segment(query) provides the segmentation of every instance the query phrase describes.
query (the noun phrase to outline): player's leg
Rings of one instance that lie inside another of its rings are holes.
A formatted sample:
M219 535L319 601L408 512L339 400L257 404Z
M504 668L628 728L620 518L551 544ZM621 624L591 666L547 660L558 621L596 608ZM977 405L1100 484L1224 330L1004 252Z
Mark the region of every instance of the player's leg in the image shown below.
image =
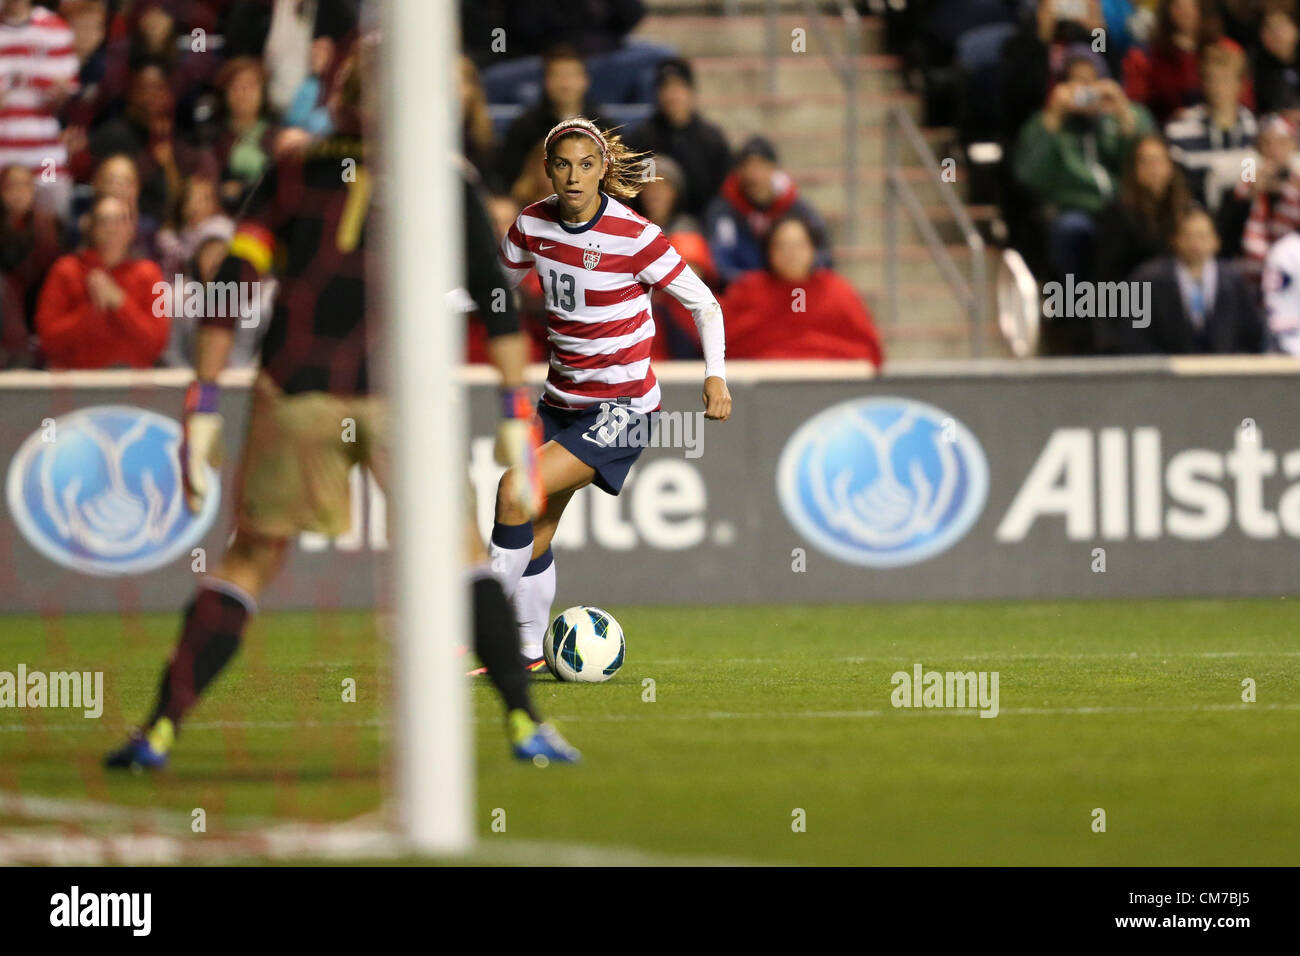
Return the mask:
M545 513L531 523L532 547L513 594L521 626L522 652L533 670L543 667L542 647L556 590L557 572L550 544L561 516L574 491L594 482L605 493L618 494L629 469L639 456L643 442L629 438L622 430L641 414L625 411L620 415L613 414L608 402L579 411L560 413L543 408L542 415L550 439L544 449L548 453L552 474L542 478L549 497ZM650 434L644 428L636 434Z
M472 676L489 676L502 697L508 713L522 710L531 720L538 720L529 700L527 675L519 654L518 625L499 581L494 579L495 587L485 582L492 577L489 555L475 526L477 500L473 484L465 482L463 555L471 587L472 632L475 652L484 666L470 672ZM384 407L379 405L362 419L363 456L373 476L382 489L387 489L390 466L386 440L387 419Z
M161 767L187 713L237 651L261 593L281 568L292 536L303 529L334 535L348 531L351 516L348 470L356 453L338 427L344 417L339 399L322 393L285 396L264 376L256 383L237 484L236 534L217 571L204 579L184 612L177 645L163 672L157 700L149 719L124 747L108 755L106 765L114 768Z
M555 762L578 763L581 756L550 724L544 723L531 702L528 674L519 653L518 626L513 608L499 581L491 572L488 553L474 524L477 506L473 485L465 481L464 559L471 588L471 628L475 652L483 665L482 673L489 677L503 701L506 712L507 735L515 757L539 763ZM367 466L381 489L387 490L390 472L387 407L380 399L357 401L353 412L359 427L358 461Z
M471 521L466 520L466 551L472 594L472 632L475 652L483 665L483 673L490 678L504 702L508 715L515 710L521 711L533 721L540 722L529 696L528 677L519 654L518 627L514 613L498 579L492 574L486 551Z
M571 489L548 496L545 511L534 520L533 556L525 568L514 596L520 627L521 650L530 670L539 670L544 666L542 648L546 630L550 622L550 611L556 591L556 567L550 545L560 518L576 490Z
M512 608L499 580L492 573L487 552L474 525L475 498L472 486L467 486L465 534L465 551L472 591L472 630L475 652L482 663L482 668L471 672L471 676L489 676L505 703L507 713L522 709L533 721L540 721L530 701L528 687L528 676L519 653L518 625Z
M493 571L499 576L508 596L513 595L531 560L540 553L535 547L534 523L513 501L508 493L515 477L512 469L504 474L498 487L496 517L490 543L490 551ZM556 441L548 441L538 450L537 465L539 478L548 500L552 497L571 493L591 482L595 475L594 469ZM563 509L562 504L553 517L556 522Z
M139 733L105 759L109 768L154 767L163 765L185 718L206 689L234 657L241 645L245 628L257 609L256 600L283 564L289 540L238 531L218 570L204 579L184 609L178 642L163 670L154 707Z
M179 730L181 722L207 687L233 658L241 645L245 628L257 610L257 599L283 565L288 548L288 539L269 537L238 531L218 570L204 581L185 610L180 639L164 671L156 705L147 725L156 729L161 719L166 718L173 731Z
M519 653L518 627L514 610L499 581L484 562L471 572L474 648L505 704L508 737L514 757L541 765L551 762L574 763L582 759L579 751L567 742L552 725L544 722L531 703L528 676Z
M491 571L487 552L471 518L476 511L472 486L467 486L465 551L472 589L472 627L475 651L505 704L507 733L513 753L517 758L543 764L550 762L573 763L579 761L581 755L551 725L544 723L532 704L527 670L519 653L520 641L515 612L498 579Z
M592 407L566 427L556 432L554 441L575 458L581 454L585 466L583 486L593 484L603 492L615 495L619 493L630 468L640 455L644 442L622 432L622 427L635 422L642 413L626 412L620 426L614 427L617 417ZM557 585L557 569L550 545L562 514L575 488L549 497L546 512L533 522L534 542L531 560L525 569L515 594L515 602L519 615L523 655L540 670L543 644ZM651 416L639 424L649 424L649 429L642 427L632 434L650 436L655 419Z

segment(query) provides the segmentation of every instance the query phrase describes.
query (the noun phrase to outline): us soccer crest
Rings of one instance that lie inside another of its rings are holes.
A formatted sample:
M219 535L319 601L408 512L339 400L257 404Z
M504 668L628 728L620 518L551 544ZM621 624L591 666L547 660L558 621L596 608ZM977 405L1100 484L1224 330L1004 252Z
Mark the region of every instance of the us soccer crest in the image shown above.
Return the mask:
M601 252L598 245L593 247L589 245L583 254L583 262L584 266L587 270L591 270L595 268L599 262L601 257Z

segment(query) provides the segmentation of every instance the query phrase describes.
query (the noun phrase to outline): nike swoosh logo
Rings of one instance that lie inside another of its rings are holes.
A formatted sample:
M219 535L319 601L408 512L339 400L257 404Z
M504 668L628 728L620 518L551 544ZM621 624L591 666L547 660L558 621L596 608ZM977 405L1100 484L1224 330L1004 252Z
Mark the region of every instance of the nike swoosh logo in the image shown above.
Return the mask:
M553 244L550 245L542 243L539 246L539 251L548 249L553 247Z

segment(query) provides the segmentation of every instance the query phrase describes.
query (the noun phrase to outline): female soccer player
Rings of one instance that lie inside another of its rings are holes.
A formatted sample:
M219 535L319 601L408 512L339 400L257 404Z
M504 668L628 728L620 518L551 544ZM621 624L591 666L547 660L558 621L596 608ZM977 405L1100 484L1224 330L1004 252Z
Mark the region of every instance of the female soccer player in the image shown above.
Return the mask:
M494 567L515 603L521 626L522 651L532 672L543 669L542 644L556 587L555 565L549 544L572 493L589 484L616 496L644 444L628 436L649 436L660 407L660 390L648 360L655 331L650 302L651 288L666 290L691 311L699 330L706 364L702 398L707 419L726 421L733 405L725 381L723 316L715 297L671 247L659 228L620 201L635 196L642 186L639 155L583 117L575 117L555 125L544 140L544 166L556 193L525 208L501 242L500 259L512 288L536 267L545 295L551 368L538 407L544 442L538 453L537 477L547 505L533 521L512 500L513 470L502 477L490 547Z

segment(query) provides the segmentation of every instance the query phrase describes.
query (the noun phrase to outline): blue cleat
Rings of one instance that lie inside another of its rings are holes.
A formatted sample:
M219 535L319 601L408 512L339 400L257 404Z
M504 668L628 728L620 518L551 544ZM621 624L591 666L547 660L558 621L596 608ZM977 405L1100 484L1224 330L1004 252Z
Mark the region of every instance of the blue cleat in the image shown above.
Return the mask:
M162 717L155 725L147 730L134 732L122 748L105 755L104 766L109 769L127 769L135 773L147 770L159 770L165 767L175 734L171 721Z
M511 713L508 719L514 757L522 761L531 761L535 766L544 767L553 762L558 763L573 764L581 762L581 753L566 741L553 726L547 723L535 723L520 709Z

